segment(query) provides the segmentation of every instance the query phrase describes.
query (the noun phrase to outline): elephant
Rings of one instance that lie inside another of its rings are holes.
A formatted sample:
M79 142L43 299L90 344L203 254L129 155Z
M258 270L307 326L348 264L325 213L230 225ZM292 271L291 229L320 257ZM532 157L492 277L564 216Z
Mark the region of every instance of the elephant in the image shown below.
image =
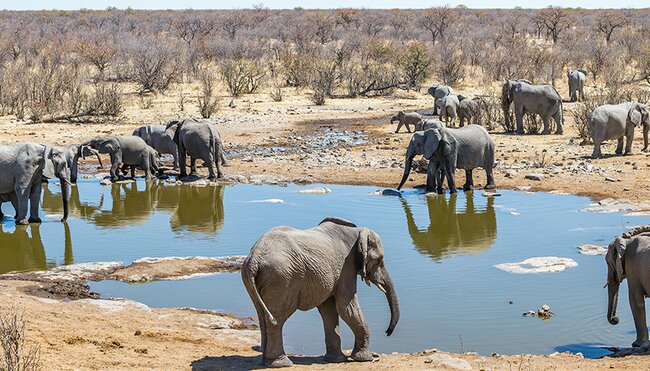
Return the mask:
M285 322L297 309L304 311L317 307L322 317L325 333L326 351L325 360L329 362L343 362L347 360L341 349L339 322L339 315L351 329L355 336L355 343L350 357L356 361L372 361L373 357L369 349L370 332L360 307L357 295L357 274L369 285L373 283L386 295L391 313L391 318L386 334L390 337L398 322L400 314L396 290L385 264L383 246L379 235L370 229L358 227L351 222L335 217L327 217L318 226L304 231L285 226L272 228L255 243L243 264L241 272L244 284L258 314L261 334L261 346L264 364L269 367L287 367L292 365L283 348L282 329Z
M648 338L648 331L646 321L645 298L650 292L650 271L648 267L650 263L650 226L637 227L618 237L609 245L605 258L608 269L607 277L608 299L607 318L610 324L615 325L619 323L616 313L620 283L627 277L629 302L634 320L636 331L636 339L633 343L632 347L650 347L650 342Z
M422 154L429 162L427 177L426 191L442 193L442 180L440 167L447 178L448 185L451 193L456 193L454 173L457 168L464 169L466 173L466 182L462 189L471 190L473 186L472 172L474 168L481 167L486 171L487 179L486 189L492 189L496 188L493 177L494 155L494 143L489 134L483 127L475 125L470 125L457 129L442 128L438 129L429 129L423 132L416 132L412 137L406 152L404 173L397 190L401 189L409 176L414 155Z
M458 116L460 120L459 126L463 128L465 119L467 119L468 124L478 124L478 120L480 116L481 110L484 105L484 101L479 97L472 99L465 99L460 102L458 109Z
M121 164L137 166L145 172L145 177L147 181L152 180L153 176L152 171L151 154L148 148L150 148L143 139L135 136L113 135L98 136L82 144L80 148L89 147L97 151L102 154L110 154L111 166L110 173L111 181L115 181L119 180L118 170Z
M553 86L549 85L534 85L527 80L522 79L518 80L509 80L505 82L502 88L502 104L506 125L509 126L510 122L509 108L513 102L516 121L516 134L524 134L523 123L523 117L524 113L530 113L538 115L542 118L544 126L542 134L550 134L549 120L552 118L555 122L556 126L556 130L555 134L561 135L563 132L562 126L563 120L563 108L561 96Z
M483 209L477 209L474 204L474 197L473 193L466 193L465 210L457 209L458 194L454 194L447 198L437 195L426 197L429 219L429 224L427 228L421 229L416 225L414 217L406 198L400 198L406 217L408 231L414 246L420 253L431 256L435 260L440 260L448 255L479 253L488 249L495 243L497 234L497 225L494 204L494 197L487 197L487 206Z
M441 98L454 93L453 89L449 86L443 85L434 85L429 87L427 91L434 99L434 103ZM434 110L433 115L439 115L438 106L434 104Z
M178 147L180 171L179 179L186 178L187 174L185 158L188 154L191 158L191 176L197 175L196 168L196 160L201 159L208 168L209 174L208 179L222 178L223 176L220 165L227 166L223 149L223 145L220 134L214 125L202 122L199 122L189 119L181 121L172 121L167 124L166 129L167 135L171 137ZM214 168L216 165L216 175Z
M43 179L49 179L58 178L62 186L63 212L62 221L66 221L68 216L68 206L70 182L70 173L65 154L61 149L47 145L32 143L24 143L11 146L0 146L0 174L4 175L0 179L0 202L11 201L15 205L16 216L15 223L21 225L26 225L30 223L40 223L39 208ZM30 217L26 220L28 204L30 211Z
M104 202L104 198L103 193L98 203L82 202L79 193L79 187L71 187L69 198L69 214L85 220L91 220L91 218L103 208ZM45 184L43 186L43 194L41 203L41 207L44 212L54 214L62 212L63 208L61 201L61 195L51 191L49 185Z
M111 184L111 210L100 210L86 217L86 219L101 228L113 228L116 226L132 225L145 223L149 218L154 209L153 204L152 192L151 192L154 182L146 182L142 190L142 185L134 182L129 183L117 183Z
M157 151L153 148L147 144L146 150L148 154L149 158L149 172L152 174L160 174L159 161L159 155ZM121 170L123 175L126 176L130 169L131 178L135 179L135 171L139 166L123 164Z
M162 125L145 125L134 130L133 135L141 138L150 146L160 154L169 154L173 156L173 168L178 169L178 150L176 144L173 140L173 138L166 134L165 130L166 126Z
M441 121L437 120L427 119L428 120L423 120L415 124L415 131L424 131L433 128L442 128L445 126L444 125Z
M399 111L399 112L391 117L390 123L393 124L395 120L399 122L395 133L399 133L399 129L403 126L405 126L408 133L411 133L410 126L408 125L416 125L422 120L422 116L419 113L415 112L404 113L403 111Z
M635 127L643 125L644 145L644 151L647 150L648 142L648 130L650 123L648 107L644 104L632 102L626 102L616 105L603 105L596 108L591 114L587 122L589 133L594 143L593 158L602 158L601 147L603 141L616 139L618 143L615 154L632 154L632 147ZM623 139L624 135L626 139L625 152L623 152Z
M104 166L98 151L85 146L75 145L71 145L67 147L57 147L65 152L66 161L70 170L70 181L73 185L77 183L78 175L78 161L80 157L84 158L87 156L96 156L100 168Z
M577 70L572 70L567 73L568 82L570 99L571 102L582 101L585 99L584 92L584 88L586 81L587 72L582 69L575 69Z
M440 120L445 122L448 127L451 120L451 126L454 127L455 125L455 120L457 116L457 112L460 105L459 97L453 94L450 94L437 100L436 101L436 105L440 111Z

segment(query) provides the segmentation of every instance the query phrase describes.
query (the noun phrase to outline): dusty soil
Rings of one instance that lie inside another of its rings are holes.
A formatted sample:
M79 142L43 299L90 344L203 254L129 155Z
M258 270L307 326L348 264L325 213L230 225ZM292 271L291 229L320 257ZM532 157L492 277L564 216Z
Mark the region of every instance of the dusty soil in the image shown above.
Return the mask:
M43 287L53 283L0 280L0 309L3 313L16 308L24 309L28 324L28 345L39 344L43 368L48 369L202 369L253 368L259 366L260 356L250 347L258 343L257 331L247 330L246 321L203 311L149 308L134 302L87 299L71 301L67 298L94 297L80 288L62 289ZM225 170L227 175L247 181L253 176L289 181L373 185L381 187L395 187L401 178L404 150L411 136L406 133L394 134L395 127L389 124L389 117L399 110L430 112L433 102L426 94L415 92L397 92L392 97L328 100L326 106L312 106L306 92L287 91L284 102L275 103L264 93L236 99L234 109L225 105L230 99L223 98L221 111L215 117L225 141L226 149L236 152ZM640 152L640 134L635 141L636 154L629 156L610 156L597 160L588 159L592 147L579 145L571 111L572 104L565 103L565 135L507 135L497 130L491 133L497 146L496 183L502 189L530 186L532 190L557 190L600 199L611 198L650 203L650 188L646 181L650 174L647 154ZM179 112L176 92L156 97L151 109L140 109L133 100L117 120L96 124L31 124L0 116L0 143L31 141L63 145L75 144L101 133L129 134L138 126L186 116L198 117L194 103L185 104L187 111ZM591 360L572 355L542 356L484 356L431 352L424 354L401 354L381 355L372 368L451 369L576 369L595 370L612 368L633 369L650 367L650 359L643 357ZM313 140L313 136L322 136L329 129L335 129L366 140L364 144L351 146L344 143L328 146ZM366 369L368 364L325 365L321 358L295 357L296 365L318 369L331 368ZM411 187L425 182L424 174L413 174L406 186ZM469 97L482 92L475 85L457 89ZM474 176L476 185L485 184L485 174L477 170ZM614 153L614 143L610 143L602 149L607 156ZM197 272L180 267L176 275L183 276ZM524 179L527 174L542 174L541 180ZM50 293L51 299L32 295L40 292ZM144 275L134 267L127 276ZM465 177L459 170L457 183L461 185ZM560 87L560 94L567 96L566 87ZM424 349L436 344L423 344Z

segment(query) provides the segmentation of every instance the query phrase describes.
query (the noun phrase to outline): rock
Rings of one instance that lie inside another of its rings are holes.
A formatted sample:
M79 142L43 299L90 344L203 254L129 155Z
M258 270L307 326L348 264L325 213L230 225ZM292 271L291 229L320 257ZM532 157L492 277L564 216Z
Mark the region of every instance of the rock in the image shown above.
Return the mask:
M605 181L612 182L619 182L622 180L619 178L615 178L607 177L606 176Z
M326 194L331 193L331 189L324 187L316 187L318 188L305 189L296 191L299 193L306 194Z
M293 183L298 184L309 184L313 183L313 179L312 179L308 177L304 177L300 178L297 178L293 179Z
M607 247L598 245L585 244L585 245L578 246L577 248L581 254L586 255L604 255L607 251Z
M528 192L532 187L530 186L517 186L516 189L520 191Z
M428 357L424 360L424 363L436 365L433 367L444 369L467 370L471 370L472 368L470 364L466 361L462 359L453 357L447 354L436 353Z
M525 179L533 180L537 181L541 181L544 177L544 174L534 173L533 174L529 174L525 175Z
M482 191L482 196L485 197L496 197L501 196L501 194L497 192L493 192L485 191L483 193Z
M382 195L391 196L400 196L403 194L399 191L394 189L384 189L381 193Z
M263 200L257 200L251 201L249 202L256 203L273 203L275 204L280 203L284 203L285 201L281 199L265 199Z
M519 274L538 273L553 273L562 271L568 268L576 267L579 265L573 259L556 257L533 257L520 262L512 263L504 263L495 265L496 268L506 272Z
M111 180L109 179L102 179L99 184L102 185L107 186L112 184Z

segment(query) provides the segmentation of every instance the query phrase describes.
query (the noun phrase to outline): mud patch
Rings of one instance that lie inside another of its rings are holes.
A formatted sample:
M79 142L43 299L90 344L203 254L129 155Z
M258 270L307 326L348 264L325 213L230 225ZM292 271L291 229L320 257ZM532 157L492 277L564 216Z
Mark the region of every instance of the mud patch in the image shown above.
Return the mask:
M172 280L185 279L193 277L214 274L221 272L234 272L240 270L243 261L243 257L213 258L207 257L170 257L166 258L145 258L135 261L129 266L120 268L108 275L105 279L111 279L126 282L146 282L162 280Z

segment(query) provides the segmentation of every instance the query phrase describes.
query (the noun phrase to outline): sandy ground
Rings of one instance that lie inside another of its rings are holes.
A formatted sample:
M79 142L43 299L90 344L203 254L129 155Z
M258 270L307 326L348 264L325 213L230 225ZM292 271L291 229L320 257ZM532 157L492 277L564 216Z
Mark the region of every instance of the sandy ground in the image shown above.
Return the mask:
M395 127L389 124L389 117L399 110L430 112L433 100L425 94L416 92L398 92L392 97L328 100L326 106L312 107L306 92L288 91L283 102L276 103L263 93L236 99L233 108L228 107L229 98L222 100L222 107L215 119L225 140L226 151L246 152L231 159L225 175L262 176L289 181L308 179L318 183L357 184L395 187L401 178L404 150L411 136L406 133L394 134ZM5 312L17 308L24 310L28 323L28 345L40 345L44 369L245 369L259 367L260 356L250 346L257 344L258 332L240 329L248 327L238 319L202 311L147 308L139 303L90 299L76 300L49 299L33 295L37 290L27 288L41 283L12 280L0 282L0 311ZM557 190L600 199L611 198L639 203L650 200L650 188L646 181L650 173L647 154L640 152L640 132L635 142L636 155L612 156L597 160L588 159L592 146L579 146L571 112L572 104L565 103L565 134L513 136L495 131L491 134L497 145L495 178L499 189L529 187L533 190ZM650 358L630 357L619 359L586 360L574 355L542 356L483 356L432 352L412 355L399 354L381 355L372 368L524 370L533 369L637 369L650 367ZM194 103L186 103L187 112L180 112L175 100L178 94L172 92L167 95L155 97L152 109L141 109L133 102L117 120L101 123L80 125L66 124L31 124L0 116L0 143L31 141L61 145L75 144L101 133L129 134L138 126L180 117L197 116ZM322 136L327 129L338 129L366 139L368 143L352 146L323 147L314 143L312 136ZM366 369L368 364L325 365L320 358L300 357L293 359L300 367ZM406 188L425 183L424 174L412 174ZM476 186L484 185L485 175L481 170L474 173ZM477 93L477 88L458 89L470 97ZM603 147L603 154L614 154L614 143ZM528 174L542 174L541 180L524 179ZM458 171L457 183L462 184L465 175ZM189 272L181 269L179 276ZM280 154L278 148L288 148Z

